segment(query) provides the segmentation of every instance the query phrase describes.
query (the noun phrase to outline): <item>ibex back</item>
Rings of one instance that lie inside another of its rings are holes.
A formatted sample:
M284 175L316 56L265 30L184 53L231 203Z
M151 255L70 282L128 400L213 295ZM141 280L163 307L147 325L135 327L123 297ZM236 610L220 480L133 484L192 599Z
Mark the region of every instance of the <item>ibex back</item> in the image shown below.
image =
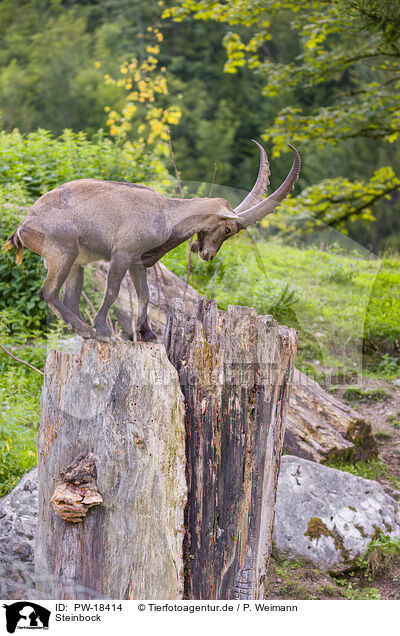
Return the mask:
M193 243L192 250L205 260L212 260L225 240L246 227L274 211L294 186L300 172L300 156L293 146L294 160L290 173L279 189L264 200L263 195L269 182L269 165L265 150L259 145L261 156L259 173L255 186L241 204L233 210L224 198L177 199L165 197L148 187L136 184L88 179L77 180L61 185L37 199L24 220L5 244L5 249L17 248L17 263L22 261L23 248L27 247L43 257L47 270L47 276L39 294L57 316L84 338L111 339L106 322L108 312L117 297L123 277L128 270L138 295L138 315L136 328L143 340L148 341L156 337L148 322L147 307L149 298L146 269L152 266L166 253L197 233L197 241ZM105 293L92 328L82 319L79 308L85 264L105 259L110 262ZM62 300L58 297L63 286Z

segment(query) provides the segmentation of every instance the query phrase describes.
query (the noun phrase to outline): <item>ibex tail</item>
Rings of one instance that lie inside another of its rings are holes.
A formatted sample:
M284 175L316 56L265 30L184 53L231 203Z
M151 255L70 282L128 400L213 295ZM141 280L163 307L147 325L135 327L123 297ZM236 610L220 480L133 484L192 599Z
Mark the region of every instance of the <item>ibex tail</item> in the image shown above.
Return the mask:
M22 263L23 257L23 253L24 247L18 234L19 230L19 226L16 231L7 239L3 246L3 251L8 251L12 249L16 249L16 262L18 265Z

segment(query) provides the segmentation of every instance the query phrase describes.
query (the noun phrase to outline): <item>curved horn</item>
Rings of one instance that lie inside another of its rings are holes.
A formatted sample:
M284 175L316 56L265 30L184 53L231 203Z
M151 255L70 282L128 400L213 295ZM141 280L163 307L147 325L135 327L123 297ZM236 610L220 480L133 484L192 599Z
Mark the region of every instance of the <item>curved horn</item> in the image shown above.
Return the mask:
M263 196L269 184L269 177L270 173L268 157L263 147L256 141L253 138L252 140L258 147L260 151L260 164L258 176L255 184L252 190L240 204L234 210L237 214L248 209L263 200Z
M288 144L292 150L294 155L294 158L291 170L285 180L279 188L268 197L252 207L242 212L240 215L243 219L243 226L245 227L258 221L274 211L277 206L279 206L294 186L298 179L301 166L301 161L299 153L292 145Z

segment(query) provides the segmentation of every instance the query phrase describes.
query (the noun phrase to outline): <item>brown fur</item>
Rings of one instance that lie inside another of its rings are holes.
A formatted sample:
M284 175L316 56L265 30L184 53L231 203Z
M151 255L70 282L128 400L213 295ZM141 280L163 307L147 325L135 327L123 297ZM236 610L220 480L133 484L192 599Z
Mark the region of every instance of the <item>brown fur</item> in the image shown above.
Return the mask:
M166 198L147 186L89 179L83 179L64 184L45 194L36 201L25 219L6 243L5 249L16 248L17 262L21 262L23 246L43 256L49 271L39 295L57 315L84 337L110 338L106 320L108 311L118 295L120 282L128 269L138 294L139 306L138 326L144 340L155 337L147 322L148 293L145 268L153 265L167 252L197 233L201 233L200 255L205 261L213 258L227 236L225 228L229 225L231 235L239 231L239 219L226 200L218 198L176 199ZM110 261L107 285L103 301L94 321L95 332L84 322L79 312L79 299L82 290L83 266L99 260ZM60 287L64 287L63 302L59 297Z

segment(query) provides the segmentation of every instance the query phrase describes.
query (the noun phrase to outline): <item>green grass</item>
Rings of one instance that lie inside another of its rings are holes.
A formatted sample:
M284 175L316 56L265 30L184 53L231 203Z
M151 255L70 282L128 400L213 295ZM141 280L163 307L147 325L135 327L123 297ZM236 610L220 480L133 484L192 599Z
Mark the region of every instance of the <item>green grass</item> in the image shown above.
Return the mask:
M358 252L345 255L341 252L312 249L302 249L282 244L276 240L262 240L260 234L255 245L244 232L224 244L212 263L204 263L196 256L192 256L191 284L203 295L207 290L207 297L216 297L221 308L226 308L228 304L246 305L255 307L259 313L273 313L279 322L295 327L299 332L299 352L298 363L307 371L319 371L318 366L334 367L342 373L351 372L356 367L360 371L363 350L372 356L378 351L381 355L367 367L370 372L386 378L397 377L399 373L398 358L400 338L400 260L387 259L380 262L372 258L362 258ZM163 262L184 280L186 275L187 245L182 245L165 256ZM218 270L210 285L210 280L219 264ZM364 358L364 372L367 365Z
M381 574L386 571L390 570L392 563L400 561L400 539L397 537L390 537L390 535L381 534L378 538L370 542L364 555L357 560L357 567L366 570L367 577L371 580L376 576Z
M400 489L400 480L395 477L388 472L387 464L380 459L373 460L357 462L353 464L350 464L338 462L327 462L326 465L333 468L351 473L352 474L361 477L365 479L376 480L384 479L392 484L396 489Z
M353 403L359 402L364 403L381 402L386 400L390 398L390 397L386 391L382 389L363 389L356 387L348 387L343 393L343 399L348 402Z
M36 465L36 440L40 417L40 395L42 383L42 376L24 365L16 362L0 349L0 496L7 494L16 484L21 476ZM42 339L36 341L34 346L28 346L19 339L7 340L3 338L2 342L13 354L40 369L44 366L46 354L46 341Z

